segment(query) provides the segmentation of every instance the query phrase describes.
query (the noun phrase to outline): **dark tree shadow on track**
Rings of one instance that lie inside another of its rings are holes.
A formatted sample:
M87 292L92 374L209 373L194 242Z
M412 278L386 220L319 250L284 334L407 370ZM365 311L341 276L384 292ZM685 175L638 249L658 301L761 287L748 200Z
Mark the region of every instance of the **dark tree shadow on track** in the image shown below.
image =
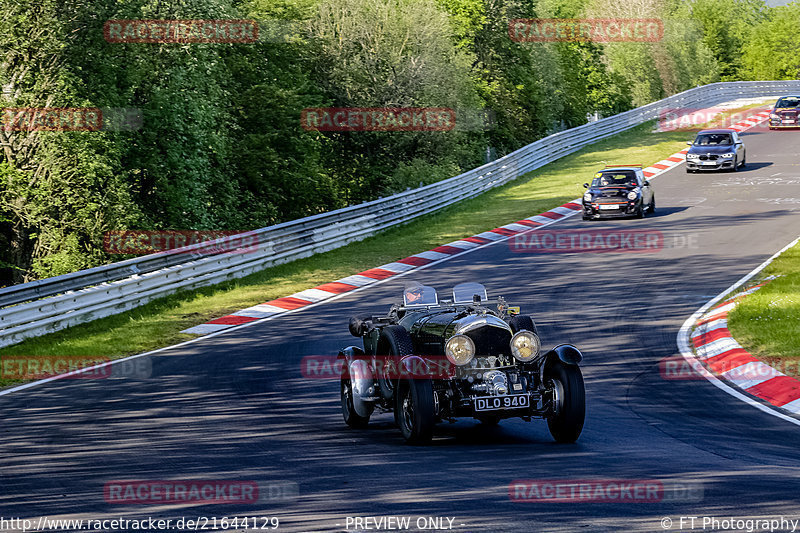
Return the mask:
M668 206L658 205L656 211L650 214L647 214L647 218L657 218L664 217L676 214L686 210L692 206Z
M741 235L771 217L798 216L787 210L670 219L667 231L664 218L605 221L591 228L658 229L668 236L698 235L690 252L673 246L645 254L520 254L503 243L455 259L441 268L415 271L414 278L443 291L465 280L486 283L490 297L502 295L536 320L545 348L566 341L583 350L588 414L583 435L575 445L554 444L543 421L505 420L492 429L470 419L438 426L431 447L406 447L389 414L377 414L367 430L350 430L342 421L337 380L304 378L300 361L308 355L334 355L342 347L359 342L347 330L348 316L383 312L397 300L408 277L393 280L349 297L276 320L152 355L152 377L57 381L0 398L0 485L0 507L7 516L73 515L81 517L280 516L282 530L344 530L334 524L345 515L454 515L474 531L576 531L660 530L655 516L784 514L800 491L800 462L796 458L797 428L737 402L706 381L664 379L659 362L678 355L674 339L685 318L770 254L753 238L755 250L739 246ZM509 499L509 484L516 479L588 479L686 479L703 484L703 502L635 504L629 503L520 503ZM115 505L105 501L102 488L111 480L254 480L264 487L287 480L299 484L299 498L289 501L266 501L245 505ZM711 235L721 227L732 231Z
M758 170L769 167L775 164L772 162L750 162L748 161L744 169L740 170L740 172L745 172L753 170Z

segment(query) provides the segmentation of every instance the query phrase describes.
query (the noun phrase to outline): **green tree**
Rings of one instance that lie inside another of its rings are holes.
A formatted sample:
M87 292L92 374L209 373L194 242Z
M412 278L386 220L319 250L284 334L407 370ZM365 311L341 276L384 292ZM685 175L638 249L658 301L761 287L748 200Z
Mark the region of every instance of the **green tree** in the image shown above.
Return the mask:
M762 19L765 5L763 0L691 0L688 5L692 19L699 23L703 31L702 42L717 61L721 81L729 81L739 79L739 71L741 67L741 56L743 46L749 41L752 28Z
M0 261L15 267L5 272L4 281L23 281L34 277L59 274L94 265L106 257L100 248L104 229L137 219L137 209L119 162L123 149L120 139L105 131L73 132L18 131L10 130L0 132L3 148L0 160L0 231L7 246L0 250ZM4 89L0 107L102 107L104 103L93 99L87 94L85 81L73 69L72 60L78 55L79 37L87 22L84 15L90 2L31 1L4 2L0 30L0 78Z
M432 107L471 110L480 109L481 103L475 90L470 69L473 59L468 52L455 47L448 15L431 0L324 0L310 23L310 36L317 45L317 59L314 75L336 107ZM444 132L357 132L330 134L330 154L325 160L340 182L347 184L346 198L349 203L372 199L375 194L386 194L408 187L430 182L433 168L464 169L473 167L480 161L482 132L446 131Z
M261 26L271 28L271 33L253 45L231 50L226 59L234 93L233 110L236 124L232 162L236 178L240 181L243 198L241 209L248 213L255 227L261 227L341 207L346 204L343 189L325 165L325 156L329 151L329 139L320 133L304 131L299 124L303 108L327 106L330 101L312 78L316 57L314 45L308 40L301 22L310 17L315 8L311 3L258 1L242 6L246 15L260 21Z
M780 6L769 9L767 18L756 25L744 46L742 59L744 75L747 79L762 80L800 79L800 34L798 30L800 26L800 2L795 1L785 6Z
M701 23L691 17L691 5L683 0L677 0L671 7L667 7L665 11L662 53L666 56L664 67L658 69L665 82L666 91L670 94L683 91L696 86L720 81L719 64L713 53L707 46L703 38L703 29Z

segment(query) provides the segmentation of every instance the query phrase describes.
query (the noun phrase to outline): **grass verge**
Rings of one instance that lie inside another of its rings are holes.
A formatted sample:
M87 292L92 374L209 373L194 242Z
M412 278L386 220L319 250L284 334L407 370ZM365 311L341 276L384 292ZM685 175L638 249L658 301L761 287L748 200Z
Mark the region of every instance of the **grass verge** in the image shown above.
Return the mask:
M762 278L774 275L779 277L768 282L764 287L742 299L728 316L728 328L738 343L755 356L767 362L776 362L800 359L800 280L800 242L770 263L761 274Z
M594 144L534 171L502 187L367 239L329 252L267 269L240 279L205 288L170 295L130 311L25 341L1 350L2 355L25 356L53 356L118 358L174 344L195 337L180 331L187 328L250 306L344 277L369 268L390 262L548 210L583 195L583 184L605 163L638 162L647 166L685 148L685 142L693 137L693 133L685 131L654 132L654 123L650 122ZM0 388L20 381L4 379L0 376ZM732 113L756 107L751 105L728 111Z

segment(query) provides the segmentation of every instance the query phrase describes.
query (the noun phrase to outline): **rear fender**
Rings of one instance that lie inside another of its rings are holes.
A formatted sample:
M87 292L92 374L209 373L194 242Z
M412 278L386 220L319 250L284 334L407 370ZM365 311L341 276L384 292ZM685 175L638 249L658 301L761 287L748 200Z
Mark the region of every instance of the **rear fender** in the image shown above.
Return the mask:
M352 361L358 358L364 359L365 352L361 348L356 346L349 346L339 351L337 358L337 365L336 370L340 376L349 375L349 366Z
M349 377L352 393L353 408L359 416L368 417L372 414L375 405L374 400L375 389L374 384L374 379L369 364L365 359L363 350L354 346L350 346L340 351L337 357L337 362L342 361L342 375Z
M364 350L359 347L355 346L349 346L339 351L337 358L338 360L343 358L349 361L358 356L364 356Z

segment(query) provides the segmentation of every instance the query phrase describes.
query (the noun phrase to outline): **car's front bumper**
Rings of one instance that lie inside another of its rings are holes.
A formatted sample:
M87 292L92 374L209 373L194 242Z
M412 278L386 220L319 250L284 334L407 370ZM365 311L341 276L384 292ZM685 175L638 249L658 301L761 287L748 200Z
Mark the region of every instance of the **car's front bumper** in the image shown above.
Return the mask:
M768 122L769 129L795 129L800 128L800 120L796 119L791 122L785 122L781 119L769 119L769 124Z
M641 199L614 202L591 202L583 201L583 215L594 218L618 218L636 215L640 207ZM615 206L613 207L603 207L601 206Z
M734 168L734 158L723 158L711 161L693 160L687 159L686 162L687 169L692 170L729 170Z

